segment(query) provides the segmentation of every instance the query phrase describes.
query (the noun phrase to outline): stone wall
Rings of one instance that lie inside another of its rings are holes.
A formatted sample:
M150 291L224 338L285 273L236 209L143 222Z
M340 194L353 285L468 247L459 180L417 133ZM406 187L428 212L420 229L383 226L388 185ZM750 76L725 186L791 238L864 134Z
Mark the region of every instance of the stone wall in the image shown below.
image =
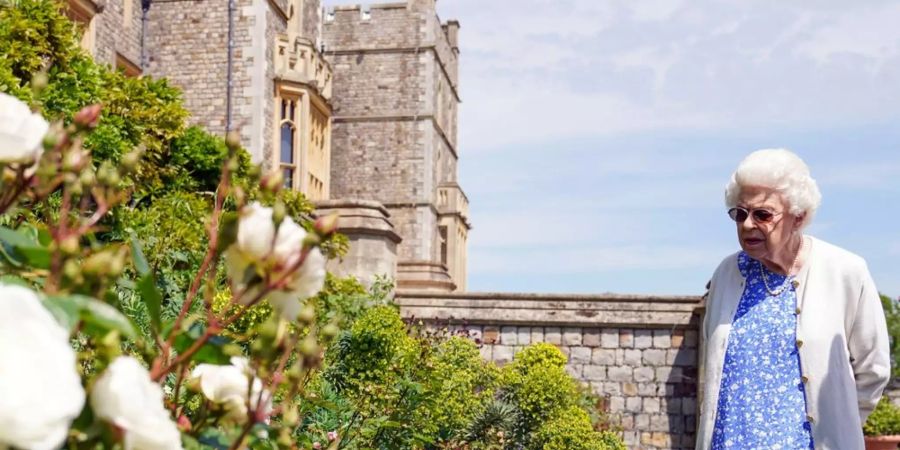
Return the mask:
M140 0L107 0L103 2L90 2L98 6L99 11L94 18L95 35L93 53L93 57L97 62L116 67L117 54L135 66L140 67L141 29L141 15L142 11Z
M227 3L222 4L226 7L212 8L208 1L201 0L154 2L148 13L147 47L148 61L147 73L156 77L166 77L170 83L182 89L184 97L184 104L191 114L188 122L192 125L200 125L210 132L222 136L225 132L227 77L227 41L228 19ZM235 18L235 42L244 42L248 40L248 28L252 19L238 13ZM236 80L235 86L246 86L246 80L242 77Z
M165 77L184 91L184 102L191 114L190 123L202 126L212 133L224 135L226 127L228 7L226 1L198 0L171 0L164 2L154 2L149 12L148 32L146 38L149 61L147 72L154 76ZM272 160L274 128L274 53L276 36L286 30L287 22L281 7L266 0L237 0L234 15L234 41L232 79L232 128L240 132L242 143L251 154L255 162L268 162Z
M398 290L397 299L404 317L450 326L454 330L464 329L480 344L483 357L501 364L509 362L517 351L532 343L547 342L558 346L570 359L566 370L601 396L606 398L609 410L622 427L626 443L630 449L694 449L697 417L698 361L698 327L701 310L699 297L668 297L603 295L597 296L474 293L441 294Z

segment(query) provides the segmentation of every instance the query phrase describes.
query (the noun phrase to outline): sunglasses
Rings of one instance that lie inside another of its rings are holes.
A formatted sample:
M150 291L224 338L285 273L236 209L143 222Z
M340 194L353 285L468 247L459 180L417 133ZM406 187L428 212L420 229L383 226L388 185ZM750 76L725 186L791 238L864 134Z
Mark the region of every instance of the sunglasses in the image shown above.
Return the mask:
M751 215L755 223L763 224L772 222L775 217L782 213L776 213L766 209L755 209L749 210L742 207L735 207L728 210L728 214L731 219L738 223L743 223Z

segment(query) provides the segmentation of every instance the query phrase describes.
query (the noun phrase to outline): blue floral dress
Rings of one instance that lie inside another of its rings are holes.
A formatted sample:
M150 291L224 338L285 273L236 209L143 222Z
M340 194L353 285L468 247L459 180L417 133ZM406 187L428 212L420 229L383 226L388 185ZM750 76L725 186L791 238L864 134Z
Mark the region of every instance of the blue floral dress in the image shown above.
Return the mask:
M738 257L739 268L746 281L746 286L733 321L724 361L723 373L712 440L712 449L814 449L810 426L806 414L806 394L801 378L801 368L796 340L797 300L793 278L770 272L758 261L741 252ZM770 295L764 284L762 270L766 270L769 289L775 292L785 286L777 296Z

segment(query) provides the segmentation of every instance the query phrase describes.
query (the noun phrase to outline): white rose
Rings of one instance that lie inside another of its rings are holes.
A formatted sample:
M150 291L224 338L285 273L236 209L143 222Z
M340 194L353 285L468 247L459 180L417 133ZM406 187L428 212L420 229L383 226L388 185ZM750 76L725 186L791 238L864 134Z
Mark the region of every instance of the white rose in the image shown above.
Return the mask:
M40 115L32 112L26 104L13 96L0 92L0 162L6 163L34 161L39 158L42 151L42 141L49 128L48 122Z
M24 287L0 284L0 448L7 446L38 450L59 448L64 443L72 420L79 415L85 402L85 395L76 367L76 355L69 343L69 335L43 306L36 293Z
M247 259L253 261L262 261L271 253L275 232L275 225L273 221L273 209L254 202L244 207L240 213L236 243L237 250Z
M249 390L251 408L255 409L259 405L260 393L264 402L263 412L267 414L272 411L271 395L264 390L260 379L252 375L246 359L241 357L231 357L231 365L200 364L192 371L191 378L199 382L200 388L205 397L214 403L222 405L226 411L226 417L238 421L244 421L247 416L247 395ZM251 376L253 389L248 389Z
M268 270L271 277L277 279L293 268L301 256L307 232L290 218L285 218L276 229L272 220L272 209L253 203L243 208L238 224L237 241L224 253L228 275L241 290L245 287L243 283L247 269L252 264L256 264L259 270ZM315 248L310 251L301 267L291 272L285 288L270 293L267 298L271 305L287 320L295 319L301 307L301 301L314 295L321 290L325 279L325 259L320 250ZM252 290L245 293L240 300L245 303L251 301L255 296Z
M96 416L112 424L124 432L124 450L162 450L182 448L180 434L163 403L163 392L159 385L152 381L148 371L135 358L122 356L115 359L97 379L90 396L90 402Z

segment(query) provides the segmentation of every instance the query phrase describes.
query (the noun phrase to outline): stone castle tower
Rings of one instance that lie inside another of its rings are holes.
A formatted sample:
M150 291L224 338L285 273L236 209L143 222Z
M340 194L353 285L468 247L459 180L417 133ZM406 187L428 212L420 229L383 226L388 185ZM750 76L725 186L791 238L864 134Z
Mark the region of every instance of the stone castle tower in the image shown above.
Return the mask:
M298 190L318 204L320 214L336 212L341 215L340 229L351 238L351 250L343 261L335 262L331 270L342 275L356 275L366 282L381 274L396 279L399 288L449 291L466 289L466 241L470 228L466 197L457 181L458 22L440 22L432 0L323 9L319 0L68 0L70 16L85 25L83 44L97 59L123 69L128 75L165 77L182 89L192 122L218 135L236 129L254 161L269 169L281 169L287 188Z

